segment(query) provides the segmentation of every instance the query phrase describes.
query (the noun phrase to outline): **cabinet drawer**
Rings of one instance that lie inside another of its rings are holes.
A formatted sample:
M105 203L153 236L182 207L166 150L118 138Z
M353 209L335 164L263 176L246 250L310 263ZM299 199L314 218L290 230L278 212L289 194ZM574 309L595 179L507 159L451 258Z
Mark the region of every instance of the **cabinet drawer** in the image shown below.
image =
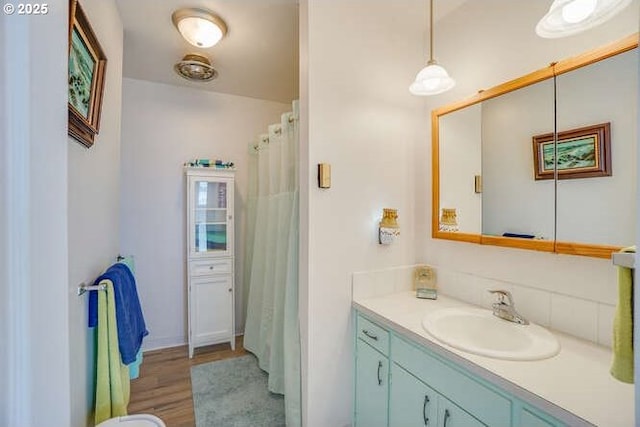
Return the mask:
M357 337L369 344L384 355L388 355L389 351L389 332L358 314L357 321Z
M232 270L232 260L230 258L226 259L204 260L192 261L189 263L190 273L193 276L199 276L213 274L226 273L230 273Z
M475 380L414 345L394 335L392 339L393 353L393 360L401 366L444 396L473 415L484 424L492 426L509 426L511 422L511 401Z

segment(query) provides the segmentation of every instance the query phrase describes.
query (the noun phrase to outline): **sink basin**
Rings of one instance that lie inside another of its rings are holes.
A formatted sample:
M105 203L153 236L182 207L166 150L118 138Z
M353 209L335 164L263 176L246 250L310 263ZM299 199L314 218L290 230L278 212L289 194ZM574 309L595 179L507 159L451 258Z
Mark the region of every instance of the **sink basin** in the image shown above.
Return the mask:
M549 331L535 324L521 325L498 318L490 310L471 308L448 308L439 310L429 314L423 318L422 325L425 330L436 339L450 346L466 352L499 359L512 360L538 360L552 357L559 352L560 346L556 337Z

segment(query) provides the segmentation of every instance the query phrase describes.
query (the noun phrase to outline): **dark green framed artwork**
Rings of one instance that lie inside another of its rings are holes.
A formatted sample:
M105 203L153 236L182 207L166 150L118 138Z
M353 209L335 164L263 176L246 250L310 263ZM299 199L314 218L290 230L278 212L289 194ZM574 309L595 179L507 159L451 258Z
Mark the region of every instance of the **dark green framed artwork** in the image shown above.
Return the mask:
M106 64L107 60L86 16L77 0L70 0L69 7L69 34L68 89L68 134L87 147L91 147L99 130Z

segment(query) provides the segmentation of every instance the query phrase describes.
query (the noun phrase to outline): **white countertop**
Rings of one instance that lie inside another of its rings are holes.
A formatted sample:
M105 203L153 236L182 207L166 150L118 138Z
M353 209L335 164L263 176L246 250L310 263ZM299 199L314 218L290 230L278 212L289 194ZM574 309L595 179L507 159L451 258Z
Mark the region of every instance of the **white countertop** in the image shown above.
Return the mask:
M495 359L464 352L437 341L424 330L421 323L425 315L437 309L472 305L441 295L435 301L415 298L415 292L408 291L372 298L354 299L353 306L376 321L469 369L470 371L571 425L593 425L605 427L634 427L634 386L617 381L609 373L612 357L610 349L564 334L553 331L560 341L561 347L560 353L552 358L536 361L512 361Z

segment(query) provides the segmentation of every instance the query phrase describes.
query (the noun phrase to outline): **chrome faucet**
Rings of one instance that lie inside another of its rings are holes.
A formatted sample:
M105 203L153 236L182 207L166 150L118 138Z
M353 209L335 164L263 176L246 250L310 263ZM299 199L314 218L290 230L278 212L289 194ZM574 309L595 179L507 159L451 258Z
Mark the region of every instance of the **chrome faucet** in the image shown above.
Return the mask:
M505 320L523 325L529 324L529 322L515 310L515 304L512 296L510 292L505 290L489 290L490 293L497 295L497 302L492 304L493 314L498 317Z

